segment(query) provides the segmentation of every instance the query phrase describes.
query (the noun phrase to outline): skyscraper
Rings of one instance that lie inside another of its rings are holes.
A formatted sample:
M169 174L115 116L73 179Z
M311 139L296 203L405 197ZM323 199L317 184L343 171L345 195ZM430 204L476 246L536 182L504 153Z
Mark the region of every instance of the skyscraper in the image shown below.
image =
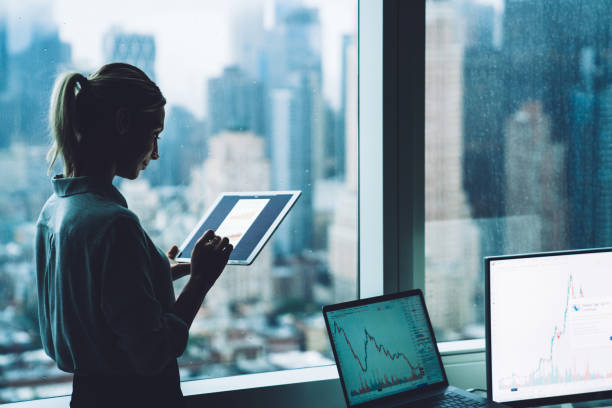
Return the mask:
M178 186L188 184L192 168L203 163L207 155L207 131L205 122L197 119L189 110L177 105L172 106L166 106L165 126L161 137L158 143L160 156L163 158L157 162L155 166L148 168L145 174L153 186L164 185Z
M262 191L269 190L270 164L264 153L264 140L252 132L232 131L224 131L209 139L209 153L208 157L201 166L194 168L189 188L191 197L199 197L204 200L203 207L208 208L221 192L234 191ZM243 266L228 266L215 285L215 289L207 296L207 304L216 305L227 305L231 302L257 300L267 304L271 301L272 289L272 259L270 246L266 246L258 256L251 266L247 268Z
M142 70L154 81L156 81L155 67L156 51L155 39L153 35L126 33L114 28L106 33L104 39L104 56L106 61L111 62L124 62L136 66Z
M7 143L21 142L27 145L48 145L48 116L49 102L54 82L58 74L68 69L71 62L71 46L61 41L57 28L34 26L31 39L26 48L16 53L9 53L8 68L10 72L7 92L4 96L8 103L8 117L12 117L13 121L8 121L8 128L1 130L8 133Z
M276 248L279 256L295 255L313 247L313 183L325 176L326 168L325 154L324 107L322 92L321 56L320 51L320 26L317 10L303 7L297 4L278 2L276 12L276 25L267 35L265 47L262 51L262 78L266 86L266 94L270 105L269 124L270 154L273 174L272 187L276 189L302 189L302 196L293 211L292 217L286 221L278 232L287 238L282 248Z
M612 160L610 159L612 139L612 78L609 61L599 55L603 50L593 46L584 48L581 53L581 81L572 92L572 124L571 143L568 155L568 182L570 214L580 216L580 223L575 223L571 231L571 246L580 248L606 246L612 245Z
M493 46L493 16L492 7L469 2L465 6L467 26L466 41L468 41L463 60L463 184L467 197L472 217L476 219L499 217L503 214L503 174L504 170L503 161L504 140L503 135L504 106L503 61L501 52Z
M558 250L559 242L563 242L567 235L566 227L567 223L565 192L565 145L552 139L550 117L543 112L542 103L538 101L527 101L508 120L505 127L505 162L506 174L504 246L505 253L519 253Z
M210 135L216 135L225 130L253 131L257 136L265 136L265 109L263 89L262 85L253 78L248 77L246 73L238 66L231 66L225 68L221 77L213 78L208 81L208 104L209 131Z
M341 155L347 159L343 161L344 167L341 173L344 179L344 187L339 193L334 212L333 222L329 229L329 265L333 280L334 302L354 299L356 295L358 251L358 230L357 226L358 218L357 214L358 202L358 128L357 83L358 79L357 60L357 46L355 41L347 41L346 36L343 45L343 53L342 110L342 128L344 132L342 145L345 150Z
M4 19L2 14L2 10L0 10L0 94L6 91L8 84L8 45L7 47L8 39L6 26L6 22Z
M355 46L356 40L354 35L344 35L342 38L342 71L343 75L341 77L341 97L340 110L338 116L338 124L336 128L335 141L334 140L335 154L336 176L339 180L343 180L345 176L345 171L346 167L345 163L346 157L346 149L345 145L346 131L345 132L346 124L347 94L347 86L353 86L347 82L352 79L345 74L352 68L346 66L351 58L348 54Z
M462 181L463 81L463 66L464 38L460 16L452 3L446 1L428 3L426 19L425 104L425 258L426 267L425 280L425 295L429 302L432 321L436 328L447 330L446 334L439 331L440 337L450 339L475 319L473 303L480 262L479 233L475 223L471 220ZM460 297L452 295L458 292L463 293Z

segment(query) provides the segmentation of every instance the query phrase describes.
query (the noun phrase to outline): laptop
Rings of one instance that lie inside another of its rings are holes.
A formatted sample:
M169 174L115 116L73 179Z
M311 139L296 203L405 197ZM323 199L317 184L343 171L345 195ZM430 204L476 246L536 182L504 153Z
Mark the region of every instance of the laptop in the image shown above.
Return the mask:
M347 406L364 408L380 407L504 407L504 405L491 402L481 397L449 385L421 291L417 289L409 291L325 306L323 312Z

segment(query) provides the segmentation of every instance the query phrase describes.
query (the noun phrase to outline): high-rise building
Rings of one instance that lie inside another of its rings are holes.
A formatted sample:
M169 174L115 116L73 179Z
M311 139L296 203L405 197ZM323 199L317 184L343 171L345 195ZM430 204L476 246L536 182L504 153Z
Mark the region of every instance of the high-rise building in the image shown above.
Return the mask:
M462 9L466 23L466 47L463 60L463 182L472 217L476 219L499 217L503 214L503 154L504 140L503 136L504 106L503 62L501 52L493 45L494 15L493 7L466 1Z
M225 131L209 139L209 155L202 165L194 168L189 188L191 197L196 197L203 201L202 210L210 206L220 193L230 191L269 191L270 165L264 153L264 140L251 132ZM251 265L247 268L240 266L228 266L215 284L215 288L208 294L206 302L210 305L227 305L232 302L255 300L268 304L271 300L272 292L272 259L270 246L266 246Z
M342 38L342 64L341 89L341 94L340 111L339 111L334 143L335 152L334 156L336 169L336 177L341 180L345 178L346 160L346 151L345 142L346 134L345 127L347 103L351 103L347 99L347 86L353 86L347 82L351 80L346 74L350 68L347 65L351 57L347 54L355 48L356 39L354 35L344 35Z
M186 108L177 105L166 107L165 125L164 130L158 144L161 159L152 167L147 169L145 175L153 186L166 185L175 186L188 184L192 168L203 163L207 155L207 134L206 123L198 119Z
M261 3L257 2L246 3L237 8L232 16L231 46L232 60L248 77L261 82L262 68L262 50L265 40L264 17L264 11Z
M313 197L313 184L324 177L326 172L325 147L325 121L322 85L320 43L320 26L317 10L303 7L293 3L278 3L276 10L276 25L267 35L265 46L262 52L262 78L266 86L266 93L270 107L269 118L269 126L270 154L273 174L272 187L276 189L302 189L302 196L293 211L292 217L286 221L279 232L288 239L280 248L276 248L278 256L296 255L313 247L313 222L314 218Z
M344 41L342 65L343 69L342 102L342 127L344 132L342 145L344 149L342 156L346 158L342 172L345 187L339 193L334 211L333 222L329 229L329 266L333 282L333 300L337 302L354 299L357 293L358 247L358 218L357 214L358 202L358 118L357 91L358 73L357 46L355 41Z
M559 242L563 242L567 234L566 228L565 171L564 173L565 148L563 144L552 140L551 130L552 126L550 119L543 111L542 104L538 101L529 101L524 103L516 113L510 117L505 126L505 162L506 174L504 248L505 253L520 253L557 250Z
M0 94L6 91L8 84L8 37L7 33L6 22L3 17L1 9L0 12Z
M69 68L71 61L71 47L60 40L58 31L55 27L47 28L34 26L29 43L24 49L15 53L9 53L8 68L9 72L7 90L3 97L6 103L2 112L12 119L0 128L0 143L10 144L16 142L22 142L28 145L48 145L48 116L49 102L53 85L58 75Z
M503 254L503 238L504 188L504 148L505 144L503 128L504 116L504 96L503 71L504 67L501 50L497 48L494 40L497 29L496 14L492 6L466 0L461 9L465 23L466 47L463 60L463 152L462 168L463 184L471 216L478 228L480 236L480 255ZM484 285L477 285L474 300L474 309L478 319L484 318L485 304ZM477 282L484 282L484 268L480 267Z
M221 77L213 78L208 81L208 104L209 134L214 135L226 130L245 131L251 131L260 136L265 135L265 107L263 89L261 83L251 78L238 66L231 66L225 68Z
M112 62L124 62L136 66L142 70L154 81L156 81L155 65L156 53L156 48L155 39L153 35L126 33L114 28L106 33L104 39L104 53L105 61Z
M6 116L3 117L2 124L0 127L0 149L7 147L9 145L11 137L11 130L7 123L9 116L12 111L10 101L6 94L7 92L9 80L9 66L8 61L9 57L8 52L8 37L6 23L2 13L4 11L0 8L0 111L4 112Z
M572 128L568 158L568 193L570 214L580 218L580 222L572 225L571 234L571 246L579 248L607 246L612 245L612 160L610 159L612 138L612 74L611 70L612 63L605 58L605 48L598 48L596 45L582 49L580 59L581 80L572 92Z
M467 325L475 320L473 301L475 294L480 263L479 234L475 223L471 220L462 181L463 125L463 65L464 37L462 20L456 9L449 1L428 3L426 19L426 41L425 78L426 82L425 109L425 267L425 295L429 302L432 321L438 330L447 330L439 333L440 337L450 339L460 334ZM464 295L455 296L458 291Z

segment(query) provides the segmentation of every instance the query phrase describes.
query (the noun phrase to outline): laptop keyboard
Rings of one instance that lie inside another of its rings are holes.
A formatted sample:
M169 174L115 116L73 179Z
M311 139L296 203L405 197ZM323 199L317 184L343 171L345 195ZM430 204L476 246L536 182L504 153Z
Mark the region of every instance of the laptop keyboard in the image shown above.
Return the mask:
M472 407L487 407L486 403L474 400L463 396L459 394L448 393L446 394L411 403L402 407L437 408L449 408Z

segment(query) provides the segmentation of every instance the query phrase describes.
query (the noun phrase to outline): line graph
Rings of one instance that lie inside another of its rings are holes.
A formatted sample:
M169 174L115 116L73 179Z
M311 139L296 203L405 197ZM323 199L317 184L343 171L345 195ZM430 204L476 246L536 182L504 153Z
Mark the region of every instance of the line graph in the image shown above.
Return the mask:
M612 253L603 253L566 257L556 257L521 259L496 266L491 272L491 339L493 396L499 402L598 391L612 388L612 377L612 276L609 269L612 264Z
M581 309L576 305L570 306L570 300L580 298L584 298L584 293L581 286L576 293L573 274L570 274L567 285L562 321L560 325L555 325L553 333L550 340L550 347L547 356L540 357L535 370L524 376L513 375L510 377L502 378L499 385L501 389L509 388L514 389L520 387L547 384L555 384L587 379L603 378L604 375L590 373L588 366L584 372L578 372L576 368L572 369L560 369L557 365L554 357L555 347L567 333L568 313L572 309L575 313Z
M381 373L378 369L371 375L366 375L360 376L360 385L357 389L353 389L349 392L354 396L368 393L374 390L381 390L388 387L418 380L424 377L424 369L418 364L414 366L405 353L401 352L390 352L384 344L380 344L372 334L364 327L363 354L364 352L363 362L355 350L344 329L334 321L333 324L334 332L342 336L354 359L357 363L362 373L369 374L368 359L368 345L372 344L377 352L382 354L388 361L394 361L400 359L406 363L410 370L410 374L402 376L393 375L389 373Z

